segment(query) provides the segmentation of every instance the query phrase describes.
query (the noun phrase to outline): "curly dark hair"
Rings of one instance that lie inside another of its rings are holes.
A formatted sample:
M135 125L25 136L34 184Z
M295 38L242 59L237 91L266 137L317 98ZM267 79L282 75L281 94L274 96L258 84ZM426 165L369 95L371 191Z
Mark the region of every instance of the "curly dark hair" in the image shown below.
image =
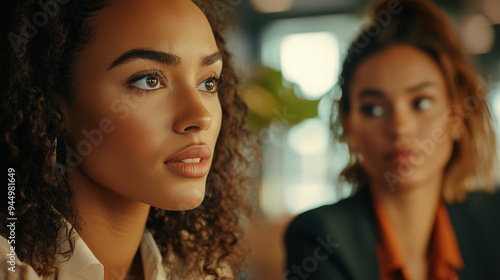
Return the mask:
M444 77L451 102L457 104L456 117L462 125L461 138L454 143L452 157L445 170L445 180L443 188L443 196L448 202L465 200L467 192L476 189L493 190L498 174L498 162L495 156L497 151L495 135L492 123L492 116L488 107L486 88L479 79L466 55L450 20L443 11L429 1L417 1L407 0L393 1L383 0L376 2L371 11L371 17L349 47L339 79L339 87L341 91L341 97L332 110L332 120L331 131L337 139L347 142L347 133L341 128L350 111L349 91L351 82L357 67L373 54L396 44L403 44L415 47L432 57L440 67ZM353 185L355 192L368 184L368 176L362 167L356 155L351 151L351 160L341 173L341 177ZM454 125L451 120L449 125Z
M12 167L16 172L16 216L20 222L16 226L16 252L20 260L32 266L39 275L48 276L54 273L55 257L60 254L67 258L71 256L74 244L71 237L80 226L78 213L74 207L72 190L67 182L64 168L56 169L54 165L55 154L58 162L64 162L66 155L63 116L56 103L58 97L71 98L72 64L75 57L92 38L92 17L94 13L109 5L111 0L76 1L57 0L57 12L45 13L46 17L35 17L42 8L38 0L21 1L3 1L0 16L7 21L1 25L2 43L0 48L1 74L0 90L2 98L0 120L2 124L0 149L5 169ZM229 265L236 276L241 271L244 253L241 245L242 223L251 213L251 207L246 195L252 186L250 163L260 156L254 136L246 127L247 107L237 93L238 81L222 36L222 26L210 1L194 0L209 20L219 49L223 57L223 70L224 84L218 89L223 115L220 136L217 141L212 167L208 177L205 198L198 208L186 211L168 211L151 207L146 226L152 233L165 260L167 255L173 253L182 259L195 254L197 262L203 264L199 272L221 278L219 267ZM64 245L55 241L61 233L66 235L70 246L68 251L63 251ZM71 222L73 228L67 233L64 218ZM2 207L0 213L2 220L7 216L7 207ZM9 231L2 222L0 233L4 235ZM186 242L186 232L191 238ZM58 144L53 144L57 136Z

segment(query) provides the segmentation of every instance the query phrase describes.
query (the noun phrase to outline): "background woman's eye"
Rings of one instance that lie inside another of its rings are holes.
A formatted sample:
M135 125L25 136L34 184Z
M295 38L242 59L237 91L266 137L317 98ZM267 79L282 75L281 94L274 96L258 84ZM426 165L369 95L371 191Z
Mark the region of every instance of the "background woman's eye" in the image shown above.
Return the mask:
M144 90L155 90L161 88L165 87L164 86L161 81L161 78L156 75L145 75L147 76L143 76L139 77L132 82L131 85L136 88Z
M215 78L209 78L201 83L198 87L198 90L205 91L203 92L208 92L212 93L217 91L218 80Z
M433 104L432 100L428 98L418 98L418 99L414 101L414 108L420 110L426 110L430 108Z
M365 105L361 106L361 111L365 116L374 117L378 117L383 115L384 111L383 107L379 105L371 104L367 104L369 105Z

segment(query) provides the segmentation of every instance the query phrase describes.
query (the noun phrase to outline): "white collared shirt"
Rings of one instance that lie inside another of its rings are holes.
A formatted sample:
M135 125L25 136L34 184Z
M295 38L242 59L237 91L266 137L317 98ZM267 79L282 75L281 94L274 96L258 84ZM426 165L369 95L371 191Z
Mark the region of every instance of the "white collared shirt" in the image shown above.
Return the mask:
M56 265L58 272L57 280L104 280L104 267L98 260L82 239L78 236L76 236L74 252L70 259L66 261L61 261ZM156 243L150 231L145 229L140 245L141 255L145 279L152 280L167 280L167 273L162 263L162 256ZM10 245L4 237L0 236L0 279L4 279L43 280L36 273L32 267L18 260L16 255L14 272L7 270L12 265L7 262L9 261ZM122 271L112 272L112 275L119 279L128 271Z

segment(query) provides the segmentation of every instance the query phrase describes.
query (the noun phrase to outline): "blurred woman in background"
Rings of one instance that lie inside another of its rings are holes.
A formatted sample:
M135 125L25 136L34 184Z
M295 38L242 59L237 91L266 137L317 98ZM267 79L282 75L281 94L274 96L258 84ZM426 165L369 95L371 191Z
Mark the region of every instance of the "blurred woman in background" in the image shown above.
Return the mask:
M333 205L325 206L299 215L290 225L286 233L287 267L284 279L500 279L500 196L492 194L498 170L496 140L487 103L487 92L468 62L450 21L440 10L428 1L390 1L380 2L371 14L372 18L350 46L339 81L342 94L337 107L339 118L332 126L333 132L348 145L352 159L340 175L354 186L354 195Z

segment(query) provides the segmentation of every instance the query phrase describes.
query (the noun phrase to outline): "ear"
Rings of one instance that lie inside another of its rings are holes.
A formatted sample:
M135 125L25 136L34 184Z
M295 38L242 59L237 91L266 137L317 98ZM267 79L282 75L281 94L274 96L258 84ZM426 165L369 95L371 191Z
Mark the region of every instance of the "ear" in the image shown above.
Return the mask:
M460 140L462 136L462 131L463 125L461 125L457 127L453 127L451 128L450 137L455 141L460 141Z
M69 116L68 112L69 112L68 106L68 102L64 97L59 94L55 94L55 99L57 108L59 109L62 114L63 125L66 130L68 127L68 120Z

